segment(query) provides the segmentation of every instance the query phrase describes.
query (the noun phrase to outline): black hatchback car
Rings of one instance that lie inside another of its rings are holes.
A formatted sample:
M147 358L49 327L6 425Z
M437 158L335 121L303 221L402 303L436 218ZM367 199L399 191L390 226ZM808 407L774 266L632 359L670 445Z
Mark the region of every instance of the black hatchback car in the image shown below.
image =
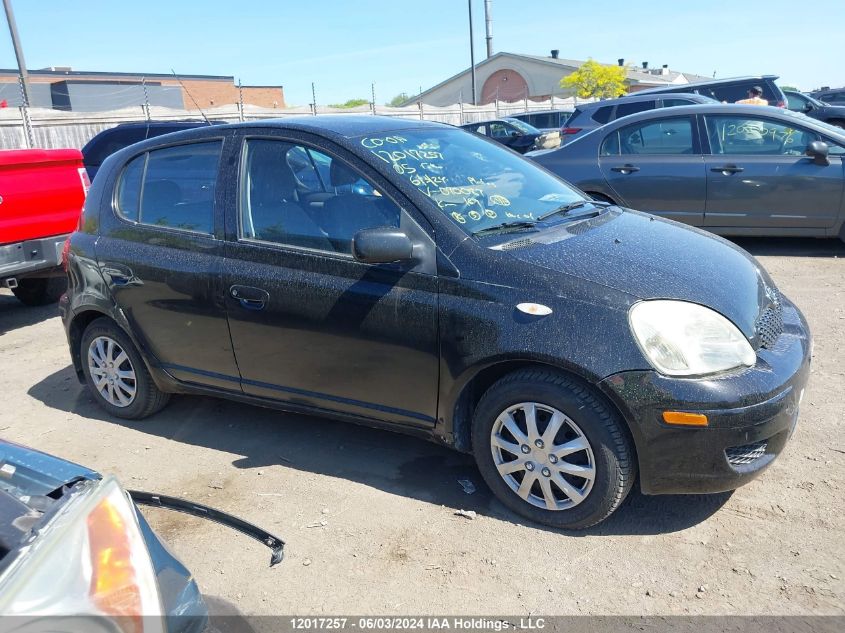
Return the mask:
M74 367L103 409L116 416L142 419L163 407L171 393L209 394L290 411L315 413L412 433L473 454L484 479L506 506L538 522L579 529L603 520L621 504L637 478L647 494L724 491L746 483L774 460L793 431L809 370L811 343L805 319L749 254L721 239L667 220L596 202L545 170L488 139L443 124L354 116L287 119L192 130L134 145L108 159L92 185L80 230L69 239L69 291L60 303ZM329 162L328 180L315 166Z

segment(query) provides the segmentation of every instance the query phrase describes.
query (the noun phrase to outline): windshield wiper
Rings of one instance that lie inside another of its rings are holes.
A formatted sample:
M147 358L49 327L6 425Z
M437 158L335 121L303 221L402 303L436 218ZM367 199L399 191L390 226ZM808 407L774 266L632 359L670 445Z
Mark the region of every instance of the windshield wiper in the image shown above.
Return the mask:
M611 206L609 203L601 201L589 200L580 200L562 205L551 211L538 217L537 220L541 221L558 214L566 214L578 208L591 204L598 207L604 207Z
M500 224L482 229L473 233L476 236L486 235L496 233L507 232L511 230L515 230L529 228L533 228L536 224L538 220L522 220L520 221L513 221Z

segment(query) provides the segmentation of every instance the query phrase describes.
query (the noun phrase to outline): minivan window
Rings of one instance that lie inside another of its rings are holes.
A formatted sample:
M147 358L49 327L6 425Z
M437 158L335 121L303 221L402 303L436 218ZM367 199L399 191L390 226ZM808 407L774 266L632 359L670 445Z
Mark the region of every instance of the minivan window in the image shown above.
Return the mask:
M241 234L244 238L350 255L353 235L362 229L391 226L399 227L401 209L343 161L312 148L284 141L267 139L247 139L240 190Z
M222 144L222 140L174 146L153 150L132 160L123 171L117 186L117 206L119 214L126 219L144 224L211 234L213 225L214 193Z
M391 172L400 176L423 194L460 228L468 234L510 222L535 220L540 216L567 203L583 200L583 195L562 181L499 145L477 136L465 133L458 129L428 129L403 130L397 133L359 137L356 141L386 165Z
M621 154L657 154L661 155L676 154L693 154L692 122L689 117L664 119L626 127L619 131Z
M663 98L663 107L671 107L689 105L695 103L687 99L679 98Z
M768 101L769 105L776 106L781 99L773 90L769 82L756 80L732 84L703 87L697 90L698 93L711 97L721 102L733 103L748 98L748 92L752 87L757 86L762 87L763 93L762 98Z

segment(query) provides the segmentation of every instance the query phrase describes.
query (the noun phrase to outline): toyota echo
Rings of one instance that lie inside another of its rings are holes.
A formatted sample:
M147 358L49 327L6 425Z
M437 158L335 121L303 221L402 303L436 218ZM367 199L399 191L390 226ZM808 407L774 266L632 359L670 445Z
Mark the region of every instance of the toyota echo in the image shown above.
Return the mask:
M212 395L288 411L323 415L412 433L473 454L486 483L506 506L530 519L556 527L583 528L603 520L620 505L637 480L645 494L717 492L742 486L774 461L793 431L810 366L811 340L805 319L753 257L728 241L668 220L594 201L549 172L495 142L448 125L368 116L315 117L200 128L156 138L123 149L105 161L90 190L80 225L66 250L69 291L60 304L74 367L101 406L113 416L141 419L163 408L172 393Z

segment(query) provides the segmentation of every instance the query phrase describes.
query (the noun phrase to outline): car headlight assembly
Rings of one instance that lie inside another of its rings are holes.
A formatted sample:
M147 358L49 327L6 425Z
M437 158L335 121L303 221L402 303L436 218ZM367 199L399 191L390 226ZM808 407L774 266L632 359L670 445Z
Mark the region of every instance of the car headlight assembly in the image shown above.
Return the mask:
M756 361L756 355L748 340L732 322L714 310L694 303L674 300L650 300L637 303L629 310L629 322L634 337L647 359L658 372L670 376L701 376L718 373L743 366L753 366Z

